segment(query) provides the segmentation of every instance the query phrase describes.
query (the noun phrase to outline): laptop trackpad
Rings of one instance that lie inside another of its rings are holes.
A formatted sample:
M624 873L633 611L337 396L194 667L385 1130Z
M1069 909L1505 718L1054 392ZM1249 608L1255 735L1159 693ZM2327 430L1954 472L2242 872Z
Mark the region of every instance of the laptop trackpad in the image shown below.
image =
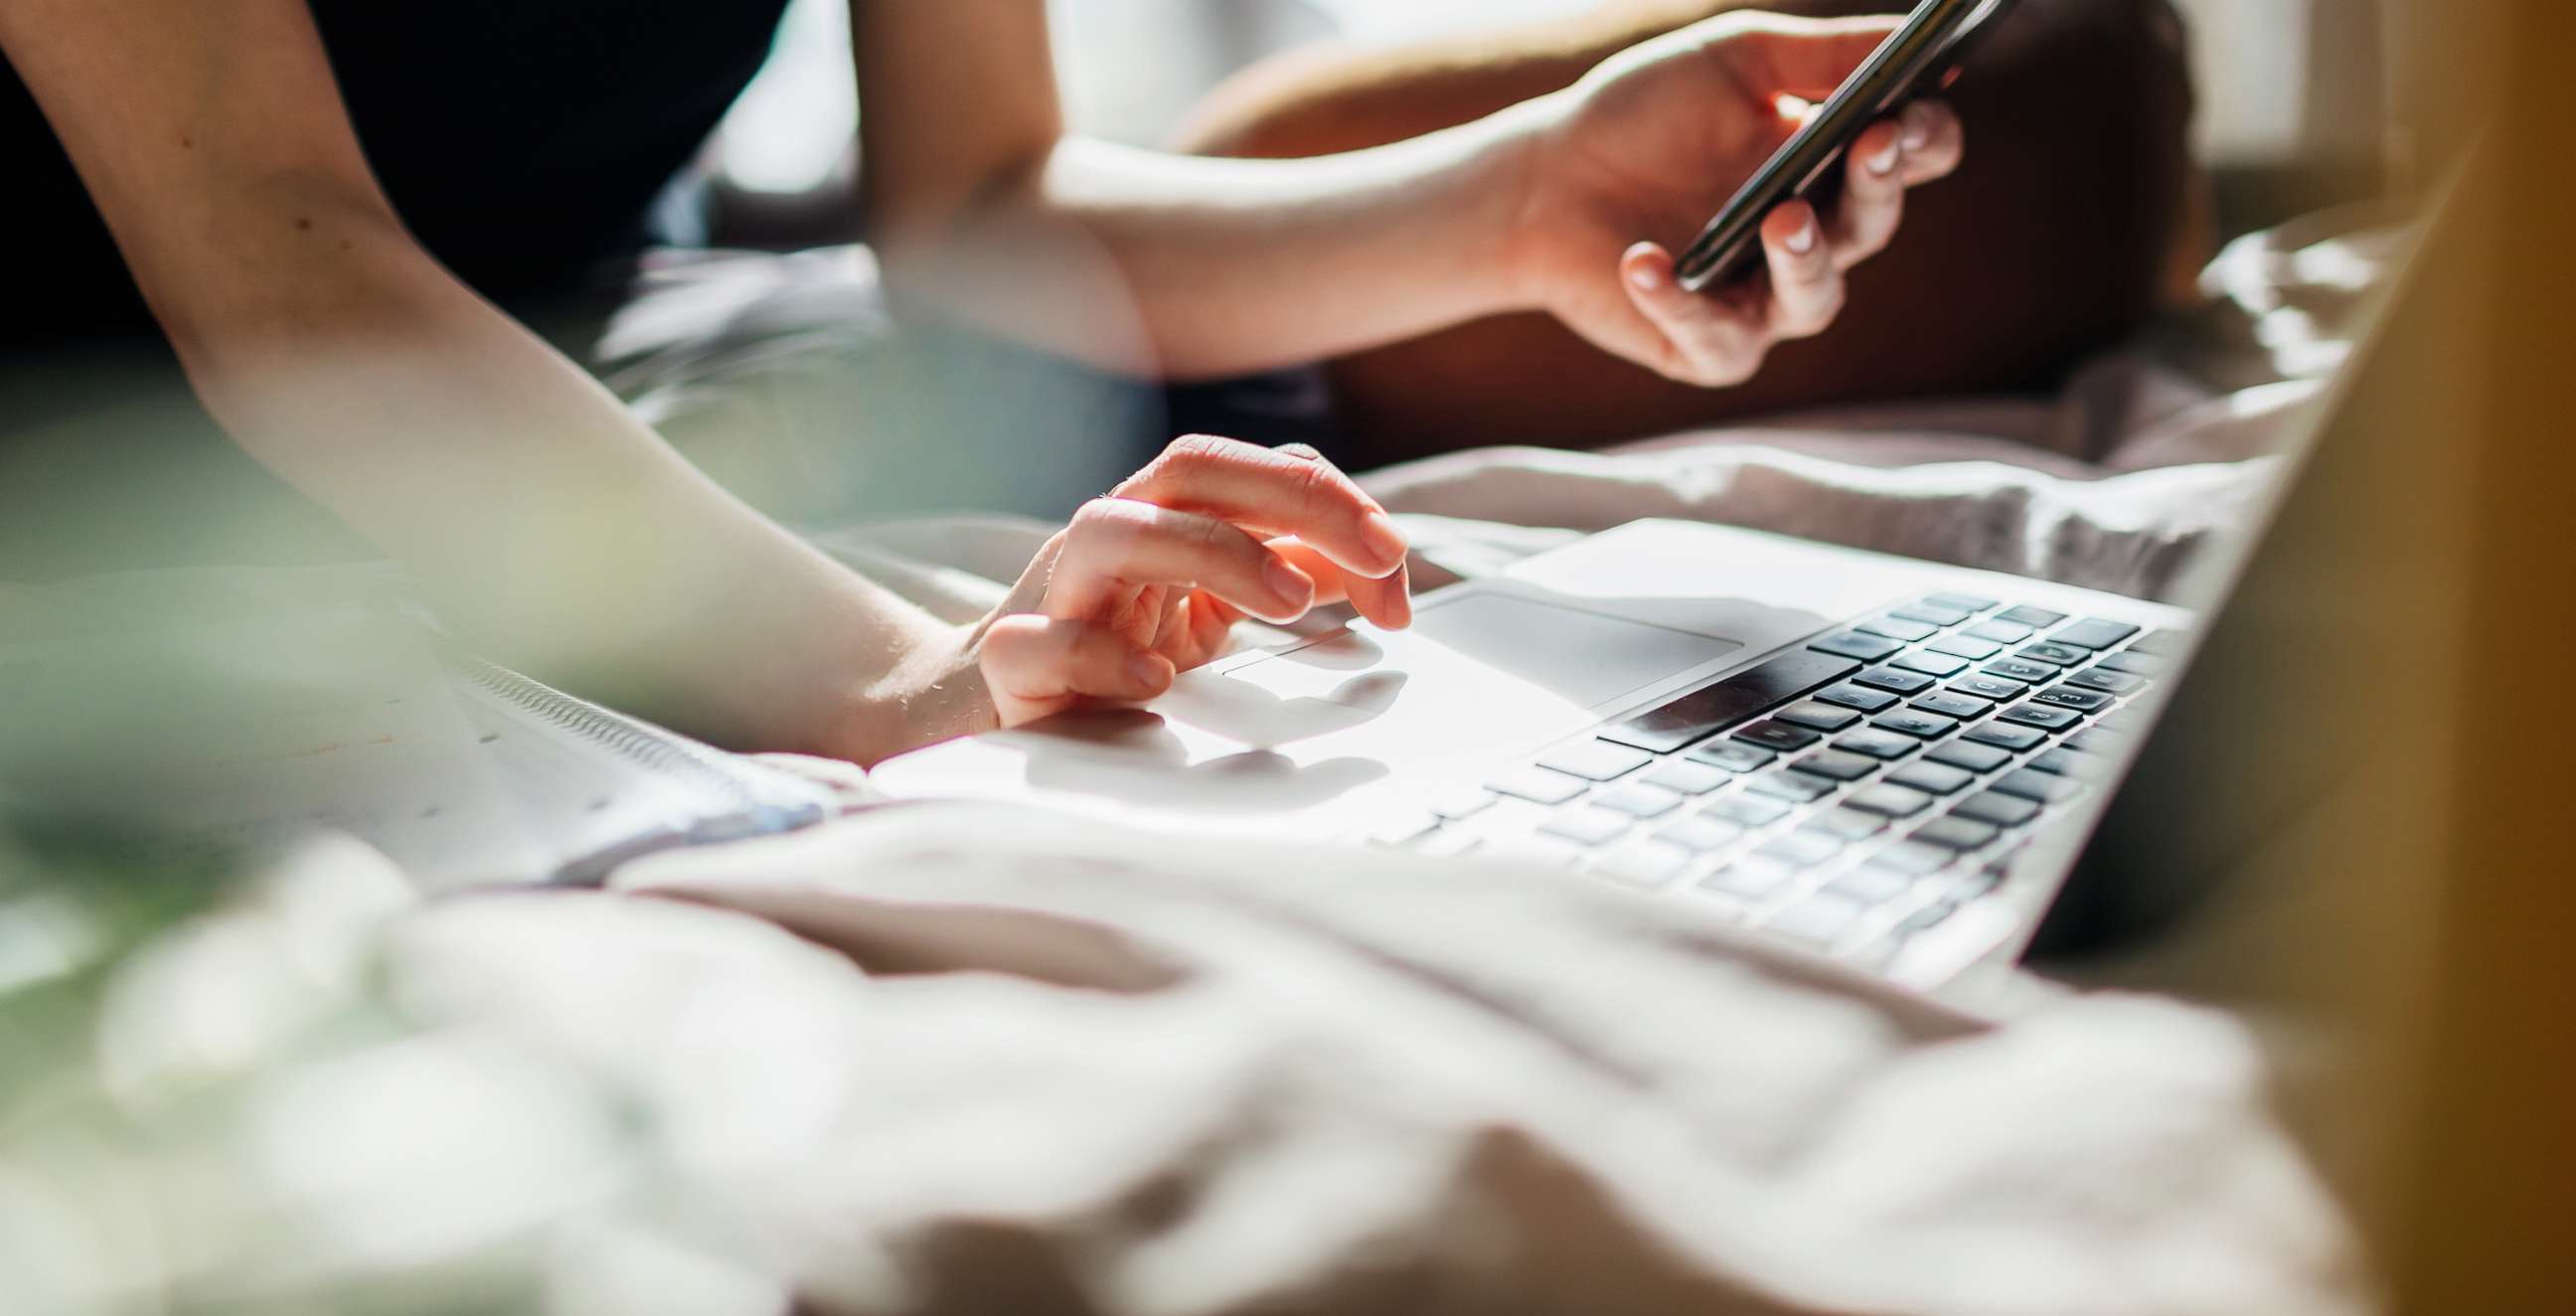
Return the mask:
M1742 648L1738 643L1492 592L1477 592L1449 606L1426 610L1411 633L1480 663L1497 668L1583 709L1591 709Z
M1187 676L1154 708L1173 721L1245 746L1281 748L1329 737L1336 751L1392 757L1407 744L1431 743L1458 750L1479 744L1509 752L1567 734L1594 720L1598 709L1680 673L1717 661L1742 646L1737 643L1489 591L1474 591L1423 609L1407 632L1385 632L1365 627L1248 665Z

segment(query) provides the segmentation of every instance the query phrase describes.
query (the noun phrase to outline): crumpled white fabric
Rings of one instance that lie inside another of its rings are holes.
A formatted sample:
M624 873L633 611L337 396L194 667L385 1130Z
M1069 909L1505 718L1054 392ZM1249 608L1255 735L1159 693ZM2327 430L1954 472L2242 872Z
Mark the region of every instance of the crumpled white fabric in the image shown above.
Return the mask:
M646 861L619 883L691 903L538 896L455 903L401 924L387 965L394 998L423 1026L566 1059L646 1127L686 1217L591 1218L588 1229L642 1230L764 1278L822 1311L1200 1314L1270 1312L2328 1313L2366 1310L2368 1290L2339 1215L2267 1111L2254 1043L2226 1017L2144 998L2075 997L2004 1025L1975 1020L1606 887L1336 851L1174 845L1067 821L976 806L891 809L819 834ZM841 949L837 960L692 904L744 910Z

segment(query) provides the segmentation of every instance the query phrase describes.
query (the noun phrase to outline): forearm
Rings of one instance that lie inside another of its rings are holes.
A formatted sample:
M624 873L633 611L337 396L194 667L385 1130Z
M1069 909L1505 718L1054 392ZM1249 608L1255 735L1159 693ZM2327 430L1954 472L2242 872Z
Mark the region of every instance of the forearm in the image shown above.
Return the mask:
M978 325L1115 370L1182 378L1246 372L1321 358L1411 336L1521 306L1507 267L1523 168L1522 127L1510 113L1431 136L1365 151L1308 160L1248 161L1175 156L1071 137L934 224L888 225L879 242L898 289Z
M435 267L396 226L317 204L281 212L273 240L237 239L219 262L248 277L163 285L164 317L192 377L217 417L249 452L417 571L454 625L509 659L598 696L730 742L758 748L857 747L868 758L920 738L903 724L936 711L904 707L905 693L928 684L906 666L945 635L934 621L804 544L712 484L572 364Z

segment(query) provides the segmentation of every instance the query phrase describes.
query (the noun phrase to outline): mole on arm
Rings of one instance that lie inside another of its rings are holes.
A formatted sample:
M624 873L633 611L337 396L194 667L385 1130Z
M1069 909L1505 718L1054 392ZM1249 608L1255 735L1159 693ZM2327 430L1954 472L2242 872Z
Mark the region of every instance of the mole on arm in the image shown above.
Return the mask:
M295 222L296 228L300 231L310 231L313 227L313 223L309 216L298 216Z

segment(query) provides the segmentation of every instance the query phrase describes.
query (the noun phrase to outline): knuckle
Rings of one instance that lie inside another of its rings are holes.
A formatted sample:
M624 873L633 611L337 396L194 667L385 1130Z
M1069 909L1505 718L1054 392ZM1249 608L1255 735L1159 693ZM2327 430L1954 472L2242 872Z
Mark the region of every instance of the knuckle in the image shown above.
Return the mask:
M1245 446L1234 440L1203 434L1192 434L1175 440L1167 446L1159 461L1167 466L1188 469L1222 461L1236 454L1236 450Z
M1311 514L1329 511L1344 501L1345 476L1326 462L1318 461L1299 461L1285 471L1303 511Z

